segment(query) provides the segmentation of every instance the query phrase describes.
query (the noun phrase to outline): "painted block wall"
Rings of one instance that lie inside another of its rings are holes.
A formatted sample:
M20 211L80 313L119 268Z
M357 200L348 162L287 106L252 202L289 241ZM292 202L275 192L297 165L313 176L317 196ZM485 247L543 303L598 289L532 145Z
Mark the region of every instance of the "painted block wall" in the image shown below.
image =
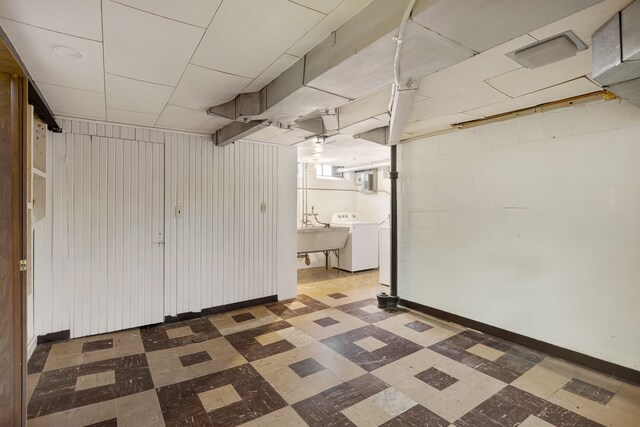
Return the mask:
M162 281L162 297L161 317L277 294L281 299L293 297L296 291L295 262L295 223L292 217L295 210L295 148L262 145L240 141L225 148L215 147L208 136L85 121L64 119L62 134L49 133L47 217L37 225L35 236L35 325L37 335L69 329L74 337L121 329L145 323L146 316L130 325L135 309L122 310L126 303L120 280L113 279L114 265L117 276L119 261L143 262L135 257L121 257L110 245L112 234L110 227L118 227L120 216L111 214L114 204L118 206L120 188L127 192L128 177L122 174L117 161L111 162L111 152L118 159L123 147L142 145L163 146L165 159L158 172L164 175L163 197L164 237L164 265L153 270L154 280ZM95 157L100 168L106 166L98 181L99 198L91 192L79 196L75 191L82 176L78 172L84 165L71 149L81 146L89 161ZM88 238L81 233L76 219L91 217ZM90 253L89 268L75 256ZM175 213L176 206L182 206L183 214L179 218ZM94 140L99 142L98 153L90 146ZM88 217L77 208L91 209Z
M518 118L442 135L401 145L399 149L400 192L399 197L399 295L404 298L635 369L640 369L640 314L637 306L640 296L640 110L627 102L615 100L587 104Z

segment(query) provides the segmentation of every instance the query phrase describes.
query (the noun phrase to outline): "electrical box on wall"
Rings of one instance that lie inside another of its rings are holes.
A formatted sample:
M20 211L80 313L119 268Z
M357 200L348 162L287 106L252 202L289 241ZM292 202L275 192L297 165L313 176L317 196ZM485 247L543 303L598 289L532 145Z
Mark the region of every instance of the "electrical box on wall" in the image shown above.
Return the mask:
M176 206L175 209L175 217L179 218L182 217L183 217L183 206Z
M377 169L373 170L357 171L355 174L355 183L358 191L368 194L377 193Z

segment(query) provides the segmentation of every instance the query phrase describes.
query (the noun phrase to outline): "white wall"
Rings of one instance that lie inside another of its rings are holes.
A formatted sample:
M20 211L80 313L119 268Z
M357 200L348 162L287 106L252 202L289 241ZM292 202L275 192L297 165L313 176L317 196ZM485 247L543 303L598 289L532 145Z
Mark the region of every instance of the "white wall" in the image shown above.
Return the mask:
M69 329L72 337L120 329L125 326L118 308L123 304L111 281L104 282L99 271L91 267L88 280L75 281L83 264L74 255L88 253L111 274L112 262L91 246L104 247L100 237L86 241L74 239L74 228L79 218L92 218L101 213L92 207L95 203L83 204L74 192L74 162L67 150L72 142L99 136L106 146L136 144L145 141L164 145L164 195L165 241L163 294L164 315L172 315L272 295L295 296L295 222L290 218L295 210L295 149L240 142L223 148L215 147L207 136L114 125L76 120L64 120L62 134L50 134L48 168L51 172L47 218L39 223L36 232L36 292L35 299L36 331L38 335ZM106 185L126 186L128 180L107 166ZM183 206L183 217L175 217L175 206ZM91 206L90 210L79 212L76 206ZM265 213L260 212L263 201L266 205ZM82 196L93 200L93 193ZM107 227L104 236L112 236ZM87 293L87 288L100 290ZM141 261L132 256L132 263Z
M390 181L382 167L378 171L378 192L373 194L365 194L357 191L355 183L355 177L354 173L349 173L346 179L330 179L316 178L315 164L307 164L306 172L307 176L308 197L307 206L309 213L313 206L320 222L330 222L332 214L338 212L356 212L361 220L379 223L387 219L390 212ZM325 258L323 254L310 254L311 264L306 266L303 259L298 259L298 269L325 266ZM304 209L302 202L303 193L302 188L302 176L298 176L298 198L296 223L300 227L301 215Z
M625 102L611 101L587 104L487 125L401 145L399 151L400 192L399 199L399 294L403 298L460 315L635 369L640 369L640 318L638 314L640 261L640 109Z

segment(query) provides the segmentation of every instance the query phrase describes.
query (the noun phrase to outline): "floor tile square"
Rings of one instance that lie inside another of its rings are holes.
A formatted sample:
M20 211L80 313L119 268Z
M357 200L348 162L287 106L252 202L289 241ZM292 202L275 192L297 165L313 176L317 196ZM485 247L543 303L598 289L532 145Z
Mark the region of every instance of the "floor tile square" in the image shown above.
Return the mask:
M562 387L562 389L595 402L605 405L611 400L615 393L605 389L575 378L573 378Z
M386 346L387 344L373 337L368 337L354 342L354 344L360 347L369 352L373 352Z
M243 313L231 316L231 317L236 323L240 323L255 319L256 318L252 313L246 312L248 313Z
M301 378L303 378L325 369L325 367L312 358L308 358L301 361L290 364L289 367Z
M409 409L383 424L382 427L421 427L425 426L434 427L448 427L451 425L448 421L421 405L417 404Z
M113 348L113 339L103 339L105 340L92 341L83 343L82 348L82 352L85 353L87 352L101 350Z
M334 308L330 308L325 310L315 312L295 317L289 318L288 321L293 326L316 340L320 340L368 325L367 323L349 314ZM327 321L315 322L328 317L339 322L329 325Z
M374 305L369 305L367 306L359 308L364 312L372 314L373 313L377 313L381 311L381 309L380 309Z
M307 307L306 305L301 302L297 301L294 301L294 302L287 304L283 304L290 310L296 310Z
M383 310L377 308L377 301L374 297L346 304L336 307L338 309L354 316L368 323L375 323L388 318L393 317L406 312L406 310L402 308L389 309Z
M206 391L198 394L198 396L206 412L211 412L215 410L232 404L242 400L232 385L228 384L221 387Z
M275 314L283 319L287 319L311 313L329 308L329 306L304 294L300 294L294 299L267 304L266 307Z
M406 327L418 332L424 332L429 330L433 328L433 326L427 324L417 320L412 322L411 322L404 325Z
M482 344L477 344L465 350L468 352L476 355L488 360L493 361L504 355L504 352L497 350Z
M441 391L454 384L459 380L435 368L432 367L415 375L415 377L429 385Z
M205 362L212 360L211 356L205 351L200 351L195 353L179 356L179 359L183 367L185 367Z
M525 419L520 425L519 423L519 427L555 427L551 424L533 415L531 415Z
M79 376L76 381L75 391L76 391L99 387L111 384L115 384L115 371L112 370L98 373Z
M171 328L166 330L166 333L169 338L169 339L173 339L180 338L188 336L193 335L193 332L189 326L181 326L183 327Z
M337 293L328 294L328 296L334 299L340 299L345 298L348 296L342 293L337 292Z
M271 332L255 337L255 340L259 342L262 346L264 346L280 341L284 339L284 337L276 331L277 332Z
M285 352L295 348L295 345L287 340L281 340L263 345L254 338L273 332L289 328L291 325L285 321L280 321L271 324L265 325L231 334L225 337L228 342L243 356L250 362L266 357Z
M326 327L334 325L340 323L339 321L331 317L323 317L323 318L315 320L313 321L322 327Z

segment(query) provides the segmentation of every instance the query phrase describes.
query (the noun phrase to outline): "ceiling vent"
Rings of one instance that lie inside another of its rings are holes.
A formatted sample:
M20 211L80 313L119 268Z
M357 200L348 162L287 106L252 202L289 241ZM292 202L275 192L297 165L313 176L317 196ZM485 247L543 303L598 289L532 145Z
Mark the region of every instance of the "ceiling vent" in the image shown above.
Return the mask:
M592 76L594 80L622 98L627 99L635 105L640 107L640 1L636 0L613 17L592 35L593 69Z
M531 69L543 66L565 59L575 56L580 51L587 49L587 45L581 40L571 31L567 31L536 42L506 54L510 58L524 67Z

